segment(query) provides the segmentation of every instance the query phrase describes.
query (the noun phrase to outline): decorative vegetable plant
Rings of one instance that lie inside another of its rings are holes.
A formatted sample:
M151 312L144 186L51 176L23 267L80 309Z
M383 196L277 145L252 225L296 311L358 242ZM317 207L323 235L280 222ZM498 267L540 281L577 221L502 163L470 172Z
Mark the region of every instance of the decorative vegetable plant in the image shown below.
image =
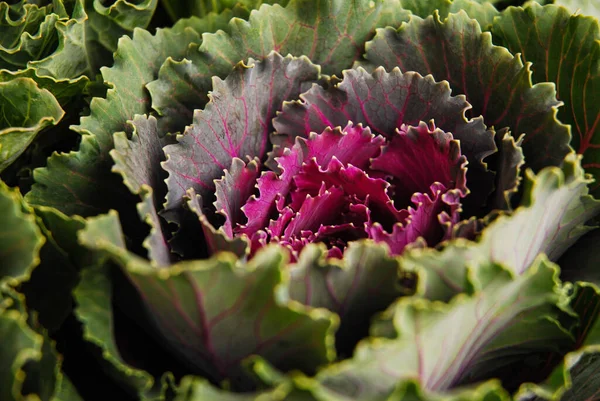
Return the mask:
M600 257L597 253L600 161L600 10L592 1L522 2L465 0L393 0L189 1L60 1L0 3L0 105L4 118L0 140L0 400L267 400L322 401L595 400L600 392Z

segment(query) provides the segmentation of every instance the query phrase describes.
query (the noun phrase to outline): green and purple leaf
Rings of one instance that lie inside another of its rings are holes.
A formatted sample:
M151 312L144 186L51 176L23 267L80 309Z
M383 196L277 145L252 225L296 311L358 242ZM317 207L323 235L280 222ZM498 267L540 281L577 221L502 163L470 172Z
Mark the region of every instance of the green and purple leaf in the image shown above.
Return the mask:
M520 53L524 61L531 63L533 82L553 82L556 86L557 96L565 105L559 109L558 116L562 122L571 125L571 146L579 153L584 155L583 167L597 178L600 174L600 95L600 33L597 19L583 15L573 15L564 8L554 5L541 6L533 3L523 8L507 8L494 22L492 29L495 42L507 47L513 54ZM593 186L593 193L598 195L598 181Z
M210 102L204 110L195 112L194 122L178 140L178 144L168 145L163 149L168 159L163 165L169 176L167 184L169 189L165 209L166 213L181 206L186 191L191 188L204 198L215 191L215 179L221 178L224 170L230 168L233 158L262 158L269 148L269 135L272 130L271 121L283 101L297 98L300 93L319 78L319 69L306 58L283 57L276 53L273 53L262 62L250 61L249 66L240 63L225 80L214 78Z
M398 69L394 69L389 73L380 67L371 74L359 67L357 70L344 70L344 78L341 83L325 89L319 86L314 86L307 92L301 95L301 101L287 103L282 112L274 121L276 132L272 139L276 145L275 152L289 144L296 136L305 137L311 132L321 132L327 127L345 126L350 121L356 124L360 123L370 128L372 132L394 140L396 131L404 125L419 126L420 122L429 122L433 120L435 126L446 132L451 132L454 138L460 141L460 149L470 162L466 178L473 192L465 199L467 214L479 213L493 187L493 176L486 168L482 160L496 150L492 131L487 131L482 119L478 118L468 120L464 115L471 107L462 96L454 97L450 96L451 90L447 83L437 83L430 77L423 77L417 73L401 73ZM425 180L418 184L421 191L426 191L433 182ZM425 151L429 155L419 159L421 163L426 163L433 153ZM405 198L409 199L416 190L409 193Z
M388 70L398 67L404 71L415 71L423 75L431 74L436 81L447 80L455 94L464 94L472 108L468 111L467 116L482 116L486 125L498 131L507 127L516 139L525 133L522 145L527 166L537 172L547 166L558 166L571 150L569 146L570 137L568 127L557 120L556 116L560 102L556 100L556 92L553 84L547 83L531 84L531 67L522 63L519 57L514 57L504 48L492 45L491 33L482 32L478 22L471 19L462 11L442 21L437 14L424 19L415 17L397 29L390 27L378 30L374 39L367 44L366 65L372 67L382 66ZM468 147L463 150L468 155Z

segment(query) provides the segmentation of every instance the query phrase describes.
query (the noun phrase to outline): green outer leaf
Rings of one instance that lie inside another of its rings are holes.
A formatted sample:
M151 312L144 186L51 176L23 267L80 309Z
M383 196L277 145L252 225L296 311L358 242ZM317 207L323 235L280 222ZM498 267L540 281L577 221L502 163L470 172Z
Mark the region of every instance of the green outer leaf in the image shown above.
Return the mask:
M2 34L0 41L0 68L19 69L25 67L28 61L35 60L42 58L49 52L56 43L56 38L53 34L54 25L60 16L52 12L52 6L39 7L34 4L28 4L24 2L12 6L7 2L1 2L0 7L0 27Z
M401 263L403 268L410 270L414 269L420 271L425 277L419 284L419 292L428 298L445 300L457 293L466 290L471 286L478 286L478 278L470 273L469 265L489 261L502 263L515 274L523 274L540 253L544 253L552 260L556 260L585 233L592 229L584 224L600 210L600 202L588 195L588 186L589 180L584 174L577 156L570 154L565 160L562 167L549 167L542 170L535 176L531 170L526 170L523 199L521 205L513 213L500 216L485 229L476 244L459 240L452 243L441 251L430 250L412 250ZM452 257L457 251L463 255L462 259Z
M367 241L350 242L343 259L326 259L327 250L323 244L311 244L304 248L296 264L289 267L291 278L289 285L290 298L307 306L322 308L335 312L340 318L340 327L336 333L338 350L342 343L354 346L354 342L367 335L365 328L368 327L374 314L387 308L394 300L403 295L408 295L409 291L401 286L401 275L397 258L389 258L387 248Z
M18 190L10 189L0 180L0 223L0 283L7 281L12 284L16 284L29 278L32 270L39 262L38 253L45 241L36 223L35 218L24 204Z
M426 18L431 15L437 10L442 17L446 17L451 6L453 2L452 0L432 0L428 1L410 0L401 0L401 6L406 9L411 11L415 15L422 18Z
M462 10L467 13L470 18L477 20L483 31L488 31L492 24L494 17L499 16L499 11L495 8L491 2L487 1L467 0L453 0L448 13L457 13Z
M241 6L250 10L259 8L263 4L278 4L282 6L286 6L289 0L160 0L172 20L175 21L192 16L203 17L211 13L221 13L227 8L231 9L237 6Z
M371 399L370 401L470 401L512 401L511 397L498 380L491 380L469 387L457 389L441 394L435 394L429 393L423 390L423 386L415 379L406 379L398 382L390 393L383 396ZM348 398L342 398L337 394L319 388L319 384L311 379L302 378L296 381L297 386L306 392L310 392L312 396L301 396L305 394L300 393L297 401L343 401ZM296 401L296 398L289 397L285 400Z
M79 268L93 263L94 258L89 251L79 245L77 241L77 232L84 227L85 223L81 218L70 218L51 208L39 207L34 209L37 223L46 240L40 252L40 263L33 271L30 278L20 286L20 291L26 296L28 308L35 310L39 321L49 331L57 330L72 310L72 292L79 279Z
M49 77L39 77L36 70L32 68L26 68L28 69L16 71L0 70L0 82L12 81L17 78L31 78L36 82L39 88L48 90L54 96L61 106L64 106L74 98L82 94L86 88L86 86L89 82L89 79L85 76L81 76L73 80L59 80Z
M80 283L73 293L77 305L74 311L76 317L83 324L83 339L101 348L103 358L108 361L111 368L109 372L114 379L134 394L139 394L148 391L154 383L152 376L146 372L135 368L126 363L119 352L114 336L114 324L112 308L112 287L107 266L100 264L96 266L90 266L82 271ZM96 220L90 219L89 224L95 224ZM112 233L104 233L108 236Z
M264 5L258 10L253 12L247 22L239 19L232 19L229 24L227 34L222 32L204 36L200 48L191 47L183 62L167 60L161 68L158 80L148 85L153 101L153 107L169 122L161 127L168 132L180 131L188 124L194 109L202 108L208 100L206 96L211 88L211 77L225 78L235 64L250 58L262 59L275 50L283 55L290 54L297 57L306 56L314 63L320 65L325 74L338 74L359 58L364 50L363 45L373 34L376 28L382 26L397 26L408 19L410 13L401 8L399 0L330 0L326 1L304 0L291 0L285 9L278 5L270 6Z
M61 359L57 354L54 348L54 343L50 340L45 332L38 327L34 318L28 317L25 311L25 300L22 295L3 286L0 290L0 336L4 342L0 350L0 398L4 401L20 401L34 399L28 394L34 394L40 397L35 399L55 401L80 401L81 399L61 370Z
M176 391L177 393L173 401L266 401L281 401L285 400L292 401L288 396L290 391L289 386L284 385L274 389L260 392L248 393L236 393L219 389L209 384L206 380L190 376L186 376L181 381ZM305 401L312 401L312 399L308 399Z
M107 152L114 147L112 133L127 130L127 121L137 114L144 114L149 110L150 99L144 87L146 83L156 78L156 66L169 56L182 57L189 43L199 40L199 34L189 29L181 28L179 34L167 29L160 30L153 36L142 30L135 30L133 38L122 37L119 49L115 54L115 65L111 68L102 70L104 81L114 87L107 92L107 99L93 98L91 105L91 115L81 119L81 125L73 128L83 135L79 151L66 154L56 154L49 158L47 167L34 170L34 176L36 183L26 197L29 203L54 207L66 214L93 215L123 202L124 187L119 183L118 176L109 172L112 161Z
M52 34L46 33L50 37L56 36L58 42L53 52L43 57L37 57L30 60L27 64L28 67L34 69L37 77L51 77L57 80L67 80L76 81L86 75L92 77L97 70L92 66L90 58L94 55L90 53L85 31L87 16L84 10L83 0L77 0L74 6L73 17L70 19L62 19L55 22L53 28Z
M22 314L15 310L0 311L0 335L3 340L3 345L0 349L0 384L0 399L9 401L18 400L20 396L25 374L23 371L24 365L29 361L40 360L43 338L26 325L26 317Z
M85 38L93 71L97 71L98 68L107 64L105 60L110 58L111 54L117 50L120 37L129 36L134 33L136 28L146 28L150 22L159 0L138 0L134 1L120 0L110 2L108 6L104 6L104 0L83 0L87 16L85 28Z
M516 396L520 399L530 399L535 394L534 401L549 400L576 401L597 399L600 389L600 381L597 373L600 366L600 321L598 317L600 309L600 289L594 284L579 282L575 284L575 289L571 302L572 307L579 315L579 325L574 329L575 341L575 350L565 355L562 361L542 384L529 383L522 386Z
M161 138L157 128L156 118L136 115L132 123L133 132L129 140L124 132L119 132L114 134L115 148L109 152L115 163L112 169L123 177L123 181L130 191L140 197L141 201L138 205L138 212L140 216L150 227L151 231L144 243L150 260L157 265L169 265L171 260L169 248L167 242L167 236L163 231L158 213L165 193L164 179L166 175L161 168L161 163L165 158L163 151L163 145L168 142L168 138Z
M62 379L57 387L56 392L51 401L85 401L79 394L74 386L67 376L63 376Z
M448 305L411 297L402 299L389 309L398 337L391 339L372 339L359 344L352 359L323 369L316 377L322 386L319 391L337 395L340 400L362 400L383 399L402 381L416 377L427 392L440 392L453 387L471 373L486 367L493 370L497 359L489 349L494 349L494 341L508 332L515 332L519 334L502 340L505 353L499 353L500 358L508 353L520 353L539 348L552 347L555 340L554 333L540 324L562 299L557 268L544 260L539 260L525 275L513 277L510 271L488 262L479 265L480 271L485 274L482 290L471 295L459 294ZM519 327L528 326L531 337L525 340Z
M532 87L529 66L524 66L518 57L514 58L506 49L492 45L490 33L482 32L478 23L468 18L466 12L451 15L442 22L437 14L424 20L414 17L397 30L389 27L379 30L375 38L367 44L366 57L370 66L384 66L388 71L397 66L404 71L417 71L423 75L432 74L435 80L448 80L455 94L464 94L472 107L471 116L482 115L487 126L492 126L498 131L507 126L514 136L518 137L523 133L527 134L523 142L523 149L528 167L538 171L548 165L559 165L569 151L569 129L555 119L559 103L556 99L554 87L551 83L541 83Z
M324 310L307 308L289 299L287 288L287 275L284 269L284 255L279 247L270 247L259 253L247 264L238 264L235 255L224 252L210 259L179 263L167 268L157 269L125 249L117 214L112 212L89 220L86 229L80 232L80 242L91 248L103 251L121 267L139 292L155 323L157 330L179 356L216 380L231 379L236 383L243 383L247 378L239 364L243 359L254 354L262 356L282 370L301 369L312 374L319 365L328 363L335 358L332 335L337 325L337 317ZM90 304L87 310L101 312L100 320L88 319L87 324L99 324L93 332L104 333L100 339L85 335L106 349L110 324L105 307L100 308L96 305L108 304L105 286L99 276L94 282L88 281L87 292L92 291L94 295L76 292L77 299ZM235 343L229 334L233 332L237 333ZM92 301L96 304L92 310Z
M572 147L585 156L583 167L597 178L600 177L600 38L598 19L571 14L564 8L552 5L543 6L533 3L524 8L508 8L494 22L492 29L495 41L507 47L513 54L520 53L524 61L532 63L533 82L555 82L559 99L566 104L559 111L558 116L562 122L572 125ZM594 195L600 194L597 183L594 187Z
M64 112L55 98L48 90L39 88L31 78L16 78L10 81L0 83L0 172L13 162L27 147L41 130L60 121L64 115Z

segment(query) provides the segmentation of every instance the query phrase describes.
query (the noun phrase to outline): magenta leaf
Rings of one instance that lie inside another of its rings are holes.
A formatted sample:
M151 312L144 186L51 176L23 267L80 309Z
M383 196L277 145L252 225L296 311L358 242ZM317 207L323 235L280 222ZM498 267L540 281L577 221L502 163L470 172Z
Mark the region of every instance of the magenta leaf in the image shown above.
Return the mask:
M221 177L223 170L229 168L233 158L262 157L269 148L268 134L272 131L271 120L279 109L283 101L296 98L302 91L305 86L318 79L320 69L305 58L283 57L276 53L272 54L262 62L250 61L249 66L239 63L224 81L215 77L213 81L213 89L211 100L204 110L195 112L194 124L187 129L177 144L169 145L164 148L168 160L162 165L169 172L166 210L174 209L180 206L186 191L192 187L201 196L215 192L214 180Z
M461 148L458 141L454 140L452 135L434 127L428 127L425 123L421 123L416 127L402 127L383 149L381 155L373 159L371 163L371 169L389 175L394 186L394 201L399 205L406 205L416 192L427 193L432 183L440 183L447 189L456 188L465 195L467 191L466 187L467 159L461 155Z
M275 203L278 196L285 197L291 191L293 182L302 169L305 162L313 158L321 164L326 164L335 156L341 163L363 165L380 152L380 148L384 142L383 138L374 136L368 128L356 127L349 125L343 130L339 129L327 129L320 135L314 134L307 140L300 138L293 147L286 149L278 160L278 168L281 172L279 175L272 171L263 173L257 183L260 193L258 197L253 196L243 207L244 212L248 219L247 223L240 232L250 235L258 230L265 227L275 208Z
M280 174L272 171L265 172L258 180L259 197L252 196L242 208L249 222L234 229L234 234L247 236L251 242L251 253L271 242L282 244L290 249L292 259L296 260L301 250L311 242L324 242L328 247L330 257L341 258L349 241L365 238L387 243L393 254L401 254L409 244L418 243L433 246L443 239L451 236L453 226L458 223L461 207L460 200L467 192L465 185L466 159L461 155L458 142L449 134L421 123L418 127L402 127L387 143L383 137L371 135L369 128L348 124L343 130L327 128L322 134L311 133L308 138L296 137L294 146L281 150L281 156L275 158ZM408 207L412 199L417 210Z
M225 170L221 179L215 181L216 190L215 192L216 200L214 205L217 212L223 215L226 220L222 228L223 232L231 239L233 236L233 228L238 224L243 224L245 221L241 207L253 193L256 186L256 180L259 174L260 161L256 158L247 163L237 157L232 160L231 168Z
M459 217L461 194L456 190L447 191L443 184L436 183L431 185L428 193L415 193L412 198L412 202L416 205L416 209L409 208L409 213L405 220L404 224L400 223L394 224L391 232L387 232L380 223L375 223L368 228L370 238L379 243L386 243L393 254L401 254L406 247L420 239L425 241L424 246L434 246L442 240L450 237L453 226L459 222Z
M311 132L320 132L327 127L345 126L349 121L366 125L375 133L392 139L397 129L407 125L418 126L420 122L434 121L435 125L460 141L461 152L469 159L468 181L475 190L465 199L464 203L467 214L481 213L480 209L493 188L493 176L481 161L496 150L492 131L487 130L481 118L467 119L464 114L472 107L463 96L452 96L448 82L435 82L430 76L423 77L417 73L409 72L403 73L389 66L390 74L381 68L369 73L361 68L345 71L343 82L325 89L315 85L307 92L301 95L301 101L287 103L274 122L276 133L272 140L280 148L290 145L297 136L305 137ZM422 182L426 189L433 181ZM277 146L274 154L279 154Z

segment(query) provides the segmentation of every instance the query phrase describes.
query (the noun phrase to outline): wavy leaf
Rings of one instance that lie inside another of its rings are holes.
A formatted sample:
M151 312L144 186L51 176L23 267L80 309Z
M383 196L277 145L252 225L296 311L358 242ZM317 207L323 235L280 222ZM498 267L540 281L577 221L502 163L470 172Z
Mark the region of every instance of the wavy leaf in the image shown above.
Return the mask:
M131 123L133 130L130 140L124 132L114 133L115 148L109 152L115 163L112 169L123 177L123 181L132 193L139 196L142 201L137 205L139 217L150 226L151 231L144 243L149 255L149 259L158 265L169 265L171 261L170 251L167 243L168 235L158 214L166 192L164 181L166 175L160 166L165 157L163 151L163 145L173 141L167 137L162 137L158 131L156 118L136 115Z
M161 2L172 20L174 21L191 16L203 17L211 13L221 13L227 8L232 9L236 7L242 6L250 10L257 9L263 4L278 4L284 7L288 2L288 0L204 0L162 0Z
M388 73L383 68L377 69L371 74L359 67L357 70L344 70L344 78L341 83L325 89L320 86L314 86L307 92L301 95L301 101L290 102L285 104L282 112L273 122L276 131L271 140L280 147L275 149L275 156L284 147L289 147L297 136L307 137L310 132L322 132L326 127L346 126L347 122L361 123L368 127L376 134L392 139L397 129L404 125L418 126L421 121L428 122L432 119L435 126L446 132L451 132L454 138L460 140L460 151L470 162L467 172L467 186L473 189L472 194L465 199L465 208L468 214L473 214L480 210L492 189L493 177L486 169L481 160L496 150L492 131L487 131L481 118L465 119L465 112L472 106L462 97L450 97L450 88L447 83L437 83L430 77L423 77L417 73L401 73L397 68ZM420 182L426 192L433 181Z
M0 121L0 172L13 162L16 158L24 152L27 147L44 128L57 124L64 117L64 112L55 98L48 90L39 88L33 80L28 78L16 78L10 81L0 83L0 109L2 117Z
M420 270L426 276L419 290L429 299L447 299L456 293L467 290L479 281L476 272L470 271L465 261L476 262L492 261L503 264L515 274L520 275L527 271L536 257L543 252L552 260L558 260L563 253L583 235L592 229L584 224L600 210L600 203L588 195L588 183L577 157L572 154L565 159L562 167L549 167L544 169L535 176L531 170L526 171L525 178L523 199L520 207L511 214L502 215L488 225L475 245L469 242L457 241L440 251L428 250L415 250L413 254L403 261L403 268ZM463 260L452 256L458 253L463 254Z
M580 282L575 284L575 289L570 303L574 310L579 316L579 321L572 332L575 339L571 352L567 353L543 382L539 384L528 383L523 385L517 395L520 399L527 398L537 401L546 400L561 400L565 401L588 400L596 400L600 390L600 383L597 376L597 370L600 365L600 322L597 315L600 310L600 291L596 285ZM551 366L556 364L556 358L549 360Z
M533 3L524 8L508 8L494 23L492 30L494 40L505 46L513 53L520 53L524 61L532 63L533 82L555 82L558 97L565 105L559 109L558 117L563 122L571 125L572 133L571 145L579 153L584 155L583 167L597 178L600 172L600 96L600 34L598 22L595 18L572 14L564 8L552 5L543 6ZM598 194L597 183L592 193Z
M502 363L505 356L551 349L561 342L570 339L564 331L548 329L557 325L545 318L554 314L554 308L561 298L556 268L542 259L524 275L512 278L510 272L497 265L482 263L478 267L486 273L482 289L472 295L460 294L448 304L443 304L411 298L401 300L391 307L387 313L397 333L397 338L371 340L359 344L352 359L322 370L316 377L321 384L320 391L345 399L360 400L382 399L392 393L394 387L405 380L417 378L427 393L436 393L452 388L471 375L498 368L497 363ZM529 333L527 339L522 336L524 330ZM498 346L503 352L494 353Z
M382 311L399 296L408 294L410 290L402 286L402 276L397 260L388 256L385 247L367 242L351 242L345 252L343 260L327 258L327 251L322 244L309 245L303 249L296 264L290 266L290 275L289 290L291 299L311 307L324 308L340 315L340 327L336 333L336 347L340 353L348 353L359 339L367 335L366 329L375 313Z
M108 266L99 264L95 266L90 266L82 271L80 282L73 293L77 305L74 311L76 317L83 325L83 339L101 349L103 358L108 362L109 374L122 386L134 394L139 394L150 390L155 381L150 374L132 366L125 361L116 342L115 334L115 319L112 308L113 285L111 281ZM119 235L113 231L105 231L104 236ZM87 224L95 224L94 220ZM113 227L102 227L109 229Z
M464 94L467 100L473 107L466 115L471 116L483 116L486 125L498 130L507 127L515 138L526 133L522 146L527 166L537 172L546 166L559 165L570 150L568 128L556 119L557 107L561 104L556 99L555 86L549 83L531 84L531 70L528 65L524 66L520 59L514 57L504 48L492 45L489 32L482 33L479 24L462 11L457 14L451 14L443 22L437 14L424 20L415 17L397 29L389 27L378 31L376 37L367 44L366 58L369 66L383 66L389 70L398 67L404 71L416 71L423 75L432 74L435 80L447 80L455 93Z
M311 0L292 0L284 9L279 5L269 6L265 5L251 14L247 22L232 18L226 31L231 34L218 33L204 36L201 46L191 46L186 57L189 61L175 62L168 59L161 68L158 80L147 85L153 97L153 106L169 123L164 129L170 132L180 131L188 123L194 109L202 108L207 101L206 95L211 88L211 77L225 77L237 62L251 58L260 60L275 50L283 55L306 56L314 63L321 66L323 72L327 74L339 73L359 58L364 50L363 45L373 34L376 28L382 26L397 26L408 19L410 13L401 7L399 0L361 0L350 2L344 0L322 1L316 4ZM257 36L256 32L270 33Z
M26 313L23 296L11 290L2 287L0 291L0 335L4 342L0 350L0 399L8 401L19 401L31 399L33 394L43 400L56 401L81 401L81 398L61 371L61 360L56 351L53 343L44 331L38 327L34 319Z
M163 165L169 176L166 183L169 189L165 208L167 212L180 206L186 191L191 188L204 197L215 191L214 179L221 178L224 169L230 168L233 158L263 158L269 146L269 135L272 130L271 122L283 101L296 98L304 88L317 80L319 75L318 67L312 64L305 58L283 57L275 52L261 62L251 61L248 67L240 63L224 81L214 77L210 102L204 110L195 112L193 125L188 128L177 144L169 145L163 149L168 159Z
M33 271L29 279L20 286L20 291L26 296L28 309L37 311L37 318L42 325L51 332L57 330L71 312L73 307L72 292L79 280L79 269L94 263L97 258L77 242L77 232L84 227L85 223L83 219L77 218L70 218L52 208L38 207L33 210L38 226L46 241L40 251L40 263Z
M165 269L156 269L143 260L126 252L116 213L89 219L88 227L79 236L85 246L103 251L121 267L141 296L153 319L156 329L179 357L214 380L232 379L234 385L244 388L248 379L239 363L251 355L260 355L281 370L298 369L313 373L319 365L330 362L334 357L330 338L336 325L336 318L324 310L312 310L290 300L285 287L288 279L283 269L284 257L282 251L274 247L259 253L246 265L237 265L234 255L224 253L207 260L182 262ZM235 340L230 336L231 332L239 333Z
M68 154L56 154L49 158L47 166L33 171L36 183L27 195L29 203L54 207L66 214L91 215L123 203L125 188L118 182L118 176L110 172L112 161L108 153L113 147L113 133L128 129L127 121L137 114L144 114L149 110L150 99L143 85L155 78L157 65L169 56L182 57L189 43L199 40L199 35L193 30L182 28L176 32L167 29L158 30L154 37L144 30L136 30L132 39L126 37L122 38L119 50L115 55L115 65L109 69L103 69L103 78L114 87L108 90L106 99L94 98L91 104L91 115L81 119L81 125L74 128L83 135L79 150Z
M39 251L45 241L36 223L35 218L26 207L18 191L9 188L0 180L0 219L1 223L0 229L0 282L18 283L29 278L32 270L39 262Z
M596 1L592 0L556 0L555 3L556 5L566 7L571 13L575 13L586 16L591 16L600 19L600 7Z

